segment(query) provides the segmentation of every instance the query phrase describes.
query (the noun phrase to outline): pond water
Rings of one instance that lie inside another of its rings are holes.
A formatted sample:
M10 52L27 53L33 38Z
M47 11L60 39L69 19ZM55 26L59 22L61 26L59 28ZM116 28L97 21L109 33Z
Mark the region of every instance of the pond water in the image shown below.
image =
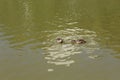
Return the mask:
M120 80L120 41L120 9L119 4L120 6L120 0L16 0L12 1L8 0L0 0L0 80L58 80ZM84 44L71 44L71 40L76 40L79 39L83 39L87 42ZM64 39L64 43L60 44L56 42L56 38L60 38Z

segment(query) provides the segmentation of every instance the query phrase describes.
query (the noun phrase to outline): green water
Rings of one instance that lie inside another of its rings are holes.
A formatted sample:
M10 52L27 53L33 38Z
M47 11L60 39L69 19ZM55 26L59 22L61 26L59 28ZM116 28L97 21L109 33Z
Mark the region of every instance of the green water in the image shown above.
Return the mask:
M0 0L0 80L120 80L120 41L120 0ZM86 40L87 44L71 44L71 40L75 39L82 39ZM57 44L55 39L59 37L63 38L65 42L64 44Z

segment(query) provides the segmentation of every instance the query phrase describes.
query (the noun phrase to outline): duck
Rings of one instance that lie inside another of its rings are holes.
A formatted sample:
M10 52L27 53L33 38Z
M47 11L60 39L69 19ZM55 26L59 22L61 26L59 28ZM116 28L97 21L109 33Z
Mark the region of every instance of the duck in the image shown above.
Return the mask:
M77 39L76 42L78 44L85 44L87 42L83 39Z
M87 42L83 39L78 39L76 40L71 40L71 43L74 44L85 44Z
M65 41L61 38L58 38L57 37L56 42L61 44Z

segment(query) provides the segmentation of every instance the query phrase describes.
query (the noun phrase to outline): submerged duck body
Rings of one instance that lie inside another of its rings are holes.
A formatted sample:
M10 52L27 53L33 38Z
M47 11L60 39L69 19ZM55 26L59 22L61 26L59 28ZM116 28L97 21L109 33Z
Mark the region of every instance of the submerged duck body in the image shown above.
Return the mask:
M83 44L87 42L83 39L79 39L77 40L71 40L71 43L74 44Z
M79 39L77 40L76 41L77 44L83 44L87 42L83 39Z

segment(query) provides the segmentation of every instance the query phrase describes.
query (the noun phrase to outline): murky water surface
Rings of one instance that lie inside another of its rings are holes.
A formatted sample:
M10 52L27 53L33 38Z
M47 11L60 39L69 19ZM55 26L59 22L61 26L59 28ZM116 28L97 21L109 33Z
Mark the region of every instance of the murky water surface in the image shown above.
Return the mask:
M12 1L8 0L0 0L0 80L120 80L120 41L120 9L119 4L120 6L120 0L16 0ZM83 39L87 42L84 44L72 44L70 40L76 40L79 39ZM64 41L64 43L60 44L56 42L56 38L62 38Z

